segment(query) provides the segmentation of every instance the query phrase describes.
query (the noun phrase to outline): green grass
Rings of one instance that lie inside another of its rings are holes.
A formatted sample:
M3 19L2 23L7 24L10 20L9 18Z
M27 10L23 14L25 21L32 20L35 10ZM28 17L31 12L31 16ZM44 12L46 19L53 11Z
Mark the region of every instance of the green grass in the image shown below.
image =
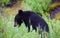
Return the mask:
M42 10L48 11L50 4L51 0L47 1L49 0L24 0L22 4L22 7L26 10L32 10L38 13L39 15L39 13L43 14L45 12Z
M12 14L9 19L5 18L1 20L0 25L0 37L3 38L40 38L40 35L37 33L39 32L32 31L32 28L31 29L32 32L30 32L28 33L27 29L24 24L23 22L21 26L21 27L18 28L18 26L16 27L14 27L14 21L13 23L14 17ZM48 35L49 38L60 38L60 28L59 24L60 26L60 21L50 20L47 19L48 22L47 22L49 26L50 33ZM46 19L46 18L45 17L45 19ZM2 32L2 30L3 30L3 31ZM46 35L46 37L47 37L47 36Z
M37 0L25 0L25 1L22 6L23 6L25 10L32 10L42 14L43 16L42 17L47 23L49 27L49 31L50 31L48 35L48 36L45 37L52 38L60 38L60 20L51 20L48 15L49 15L48 12L44 12L43 10L47 10L50 4L50 0L49 1L47 0L39 0L41 1ZM27 33L29 32L28 31L23 22L21 26L21 27L18 28L18 26L16 27L14 27L14 16L12 15L10 16L7 17L9 18L5 17L1 17L0 15L0 18L3 20L0 20L0 38L40 38L40 36L37 31L36 33L34 30L32 31L32 26L31 29L32 32ZM42 9L42 7L43 7L43 8Z
M13 22L14 24L13 19L15 17L12 16L11 18L11 15L9 19L5 18L1 21L3 21L2 24L3 22L1 30L2 32L0 32L1 33L0 37L3 38L39 38L39 35L33 31L28 33L27 29L24 24L24 22L19 29L18 26L16 27L14 27L14 25ZM3 31L2 30L3 28Z

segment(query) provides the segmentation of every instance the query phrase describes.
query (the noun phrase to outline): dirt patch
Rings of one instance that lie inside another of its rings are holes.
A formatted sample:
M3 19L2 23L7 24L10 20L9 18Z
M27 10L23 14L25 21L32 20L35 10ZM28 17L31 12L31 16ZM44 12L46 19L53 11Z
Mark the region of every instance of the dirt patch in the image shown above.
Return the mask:
M18 10L22 9L23 10L22 6L21 5L21 1L18 1L13 7L9 8L5 8L5 15L7 16L11 15L15 15L18 11Z
M56 20L60 20L60 12L56 14L55 17Z

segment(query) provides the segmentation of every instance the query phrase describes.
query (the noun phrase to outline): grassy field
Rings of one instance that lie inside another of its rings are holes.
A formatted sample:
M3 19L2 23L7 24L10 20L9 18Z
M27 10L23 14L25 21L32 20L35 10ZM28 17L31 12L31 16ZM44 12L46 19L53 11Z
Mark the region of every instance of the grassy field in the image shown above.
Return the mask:
M18 28L18 26L17 27L14 27L14 17L15 15L12 15L12 13L18 12L17 11L12 12L13 10L11 12L9 11L10 9L5 10L6 11L7 16L5 16L3 17L0 15L0 38L40 38L40 35L38 34L38 32L35 32L34 30L32 31L32 26L30 30L33 32L30 32L28 33L28 31L27 28L25 27L24 23L22 23L21 27ZM48 1L47 0L40 0L40 1L39 0L35 0L35 1L34 0L26 0L26 1L23 1L22 6L24 8L24 10L32 10L32 11L35 11L38 12L38 15L40 13L42 14L42 17L47 23L49 27L49 33L48 36L45 37L45 38L60 38L60 20L55 20L53 19L52 21L49 17L49 13L48 12L45 12L43 10L47 10L50 4L50 0ZM9 17L8 12L10 14L11 13L11 15ZM43 7L43 8L42 7ZM7 17L8 16L8 17Z
M32 31L32 28L31 29L32 32L30 32L28 33L27 29L24 24L23 22L21 26L22 27L17 28L19 27L14 27L14 16L12 14L8 20L6 17L4 19L3 17L1 21L0 19L0 38L40 38L40 35L37 33L39 32ZM50 33L48 34L48 38L60 38L60 28L59 24L60 26L60 21L50 20L47 19L47 22L49 26L49 29ZM47 36L45 37L47 38ZM45 19L46 19L46 18L45 17Z

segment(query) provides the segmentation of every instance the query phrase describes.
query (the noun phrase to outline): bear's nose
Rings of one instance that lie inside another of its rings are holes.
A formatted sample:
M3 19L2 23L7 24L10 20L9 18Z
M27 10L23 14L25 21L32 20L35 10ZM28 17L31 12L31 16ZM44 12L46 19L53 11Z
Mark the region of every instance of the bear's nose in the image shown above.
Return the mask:
M14 22L14 27L16 27L17 26L17 22Z

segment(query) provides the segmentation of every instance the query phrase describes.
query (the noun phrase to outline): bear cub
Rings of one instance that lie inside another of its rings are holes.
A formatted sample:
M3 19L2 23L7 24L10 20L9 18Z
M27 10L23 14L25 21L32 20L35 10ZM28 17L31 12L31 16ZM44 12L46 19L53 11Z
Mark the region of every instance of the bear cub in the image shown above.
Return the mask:
M15 16L14 21L14 26L15 28L18 24L18 28L19 27L22 25L20 24L24 22L26 27L28 28L28 32L30 32L30 25L32 25L32 29L36 31L37 31L37 27L39 27L39 31L41 28L43 32L45 30L47 32L49 32L49 28L48 25L43 18L34 12L32 11L28 11L18 10L18 14Z

